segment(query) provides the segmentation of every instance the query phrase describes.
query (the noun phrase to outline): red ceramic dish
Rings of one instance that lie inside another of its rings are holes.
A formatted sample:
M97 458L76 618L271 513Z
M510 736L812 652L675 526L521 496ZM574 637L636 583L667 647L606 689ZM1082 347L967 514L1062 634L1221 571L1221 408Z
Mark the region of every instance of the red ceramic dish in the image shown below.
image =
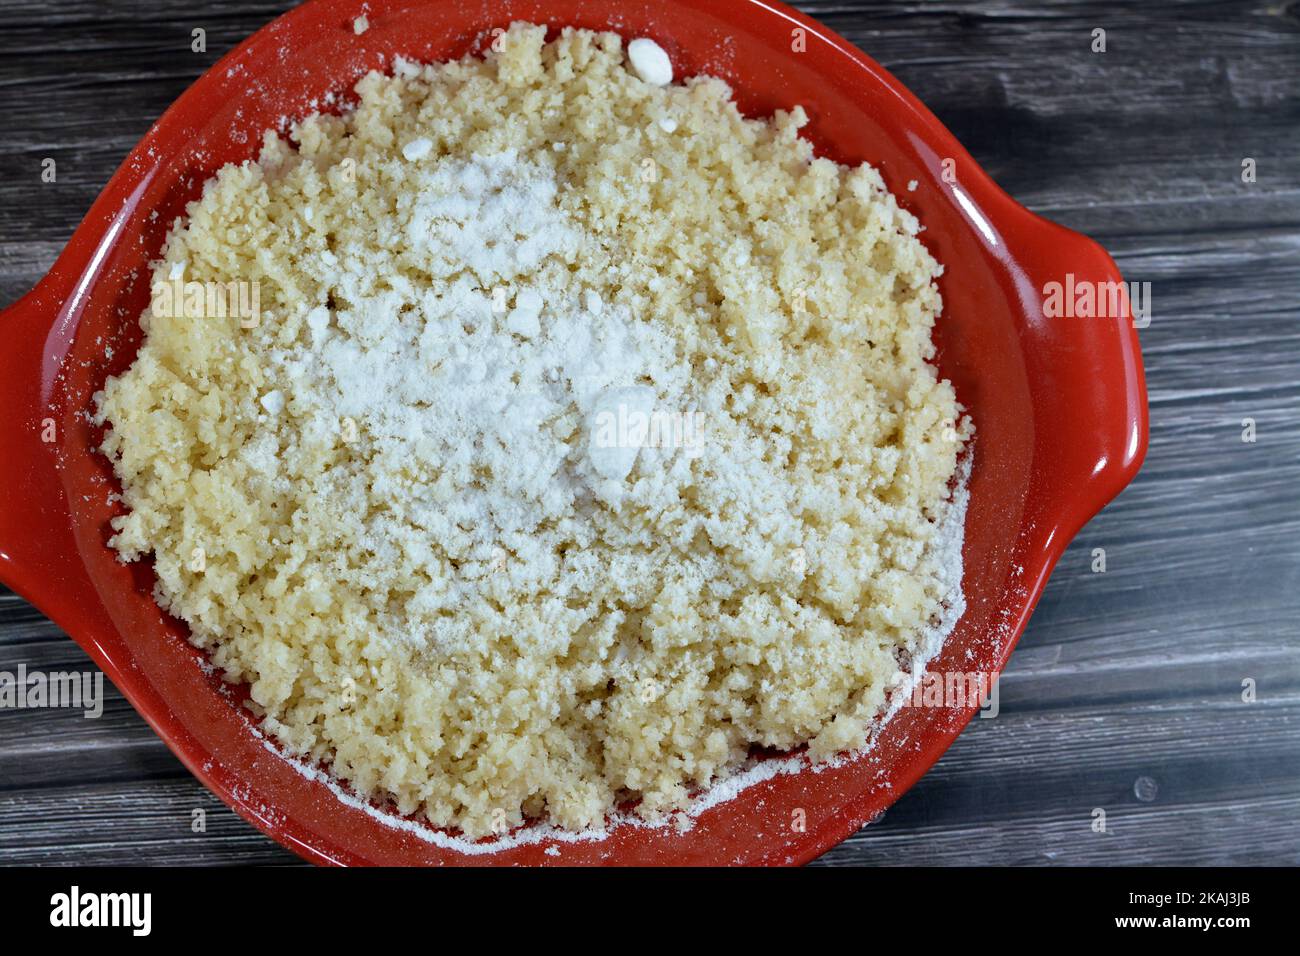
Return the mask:
M905 708L890 722L870 754L833 769L774 777L701 814L689 832L622 826L604 841L527 844L482 857L445 849L347 804L266 749L234 697L203 669L182 624L165 616L151 600L152 569L119 564L106 545L116 483L85 414L103 381L131 364L140 336L136 320L148 304L148 262L158 255L168 225L223 163L253 157L263 130L312 111L326 92L343 93L367 70L386 67L395 55L441 61L480 49L491 30L519 19L653 37L670 52L678 76L711 73L731 82L742 110L753 116L802 103L812 119L806 133L822 154L849 164L869 160L926 227L923 238L946 269L940 284L946 307L936 332L941 372L953 381L977 428L964 553L968 609L932 667L941 672L1001 671L1053 567L1074 533L1135 476L1147 446L1147 410L1138 343L1129 318L1044 318L1044 284L1121 281L1110 257L1091 240L1034 216L1002 193L936 119L888 73L839 36L779 3L727 0L616 3L611 0L367 0L368 32L354 35L357 0L315 0L274 21L223 58L169 109L117 171L44 281L0 317L0 440L8 487L0 508L0 578L74 637L195 775L252 824L312 861L340 864L798 863L811 859L877 816L929 768L969 720L975 709ZM790 826L795 808L805 811L806 828Z

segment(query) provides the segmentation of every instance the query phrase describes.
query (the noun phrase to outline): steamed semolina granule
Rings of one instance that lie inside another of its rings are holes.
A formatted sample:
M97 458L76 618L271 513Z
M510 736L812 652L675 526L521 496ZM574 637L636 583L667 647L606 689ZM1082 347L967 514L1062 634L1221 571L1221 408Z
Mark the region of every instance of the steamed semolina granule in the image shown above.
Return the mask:
M357 84L354 111L302 120L285 141L268 132L258 161L224 167L168 235L138 359L103 389L99 414L129 513L113 522L122 559L154 555L159 604L184 620L230 681L249 683L251 706L280 745L368 795L475 838L540 817L567 828L595 826L624 799L655 820L740 765L753 746L786 749L807 743L817 759L862 746L899 666L948 597L936 529L966 432L952 389L929 364L939 269L875 171L813 158L800 109L761 122L741 118L723 81L700 77L679 85L648 84L630 69L620 36L568 30L548 45L543 27L515 24L486 58L369 74ZM244 283L257 290L257 319L159 306L158 290Z

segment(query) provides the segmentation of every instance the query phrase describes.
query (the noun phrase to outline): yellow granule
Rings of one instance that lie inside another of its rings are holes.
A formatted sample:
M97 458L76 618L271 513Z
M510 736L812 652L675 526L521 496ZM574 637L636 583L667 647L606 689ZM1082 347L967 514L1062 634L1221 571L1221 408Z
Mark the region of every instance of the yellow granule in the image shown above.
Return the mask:
M807 119L799 108L764 122L743 119L716 78L652 87L629 70L619 36L569 30L547 45L543 28L517 23L488 57L364 77L353 113L304 119L284 142L268 132L259 161L224 167L171 232L154 283L244 283L257 291L260 314L193 317L175 302L142 317L147 337L132 368L106 385L99 412L130 513L113 524L123 560L155 554L158 603L183 619L230 679L249 682L254 708L285 750L325 764L354 788L475 838L541 816L571 829L593 825L629 796L653 819L736 768L753 745L785 749L808 742L818 758L861 745L896 673L896 654L912 650L946 596L935 531L965 432L952 389L929 364L939 269L875 171L818 160L797 133ZM595 417L628 406L699 416L698 443L610 449L592 438Z

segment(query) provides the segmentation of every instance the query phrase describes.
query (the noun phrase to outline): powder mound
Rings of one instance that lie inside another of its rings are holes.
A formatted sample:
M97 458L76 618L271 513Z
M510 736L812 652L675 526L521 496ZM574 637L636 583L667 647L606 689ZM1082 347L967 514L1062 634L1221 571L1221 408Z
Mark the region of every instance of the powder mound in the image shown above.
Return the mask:
M543 816L562 828L590 828L628 797L649 820L684 805L691 791L734 774L754 747L809 746L818 759L861 746L905 655L951 602L960 535L937 532L968 425L931 363L938 267L875 170L818 160L797 132L807 119L799 109L760 122L741 118L724 83L704 76L673 86L645 47L628 55L618 35L568 30L548 45L543 28L517 23L488 57L423 67L399 60L392 77L373 73L358 82L355 111L304 118L284 140L268 132L257 161L224 167L170 233L153 282L251 287L257 314L154 306L140 319L147 335L134 365L104 387L98 412L129 513L115 521L112 543L126 561L154 554L159 605L182 618L229 680L249 682L251 705L278 744L364 793L476 838Z

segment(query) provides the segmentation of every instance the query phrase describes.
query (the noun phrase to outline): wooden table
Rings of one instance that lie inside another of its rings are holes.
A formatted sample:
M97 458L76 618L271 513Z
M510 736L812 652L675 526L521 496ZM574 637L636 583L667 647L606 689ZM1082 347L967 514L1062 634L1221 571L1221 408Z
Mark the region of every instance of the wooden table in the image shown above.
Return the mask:
M1064 557L1003 679L1000 717L974 721L940 763L881 820L822 858L820 864L1189 863L1300 863L1300 235L1300 7L1294 2L824 2L798 4L869 52L915 91L1009 192L1032 209L1101 240L1131 280L1152 282L1153 319L1142 335L1152 415L1150 455L1135 484L1083 531ZM44 273L118 162L184 87L233 44L280 12L283 4L242 1L201 4L171 0L0 0L0 99L9 133L0 153L0 304L12 302ZM0 710L0 863L294 863L297 859L241 821L198 785L122 699L111 689L102 719L64 710ZM92 669L78 647L23 601L5 592L0 595L0 671ZM189 50L194 27L207 30L207 53ZM191 833L191 811L207 810L207 833ZM41 182L45 158L57 160L57 182ZM1095 809L1106 809L1109 833L1093 832ZM1092 572L1094 548L1106 549L1107 571ZM1106 30L1106 53L1091 51L1095 29ZM1244 159L1255 160L1256 182L1242 182ZM1256 442L1241 440L1246 418L1255 420ZM1247 679L1257 687L1254 703L1241 699Z

